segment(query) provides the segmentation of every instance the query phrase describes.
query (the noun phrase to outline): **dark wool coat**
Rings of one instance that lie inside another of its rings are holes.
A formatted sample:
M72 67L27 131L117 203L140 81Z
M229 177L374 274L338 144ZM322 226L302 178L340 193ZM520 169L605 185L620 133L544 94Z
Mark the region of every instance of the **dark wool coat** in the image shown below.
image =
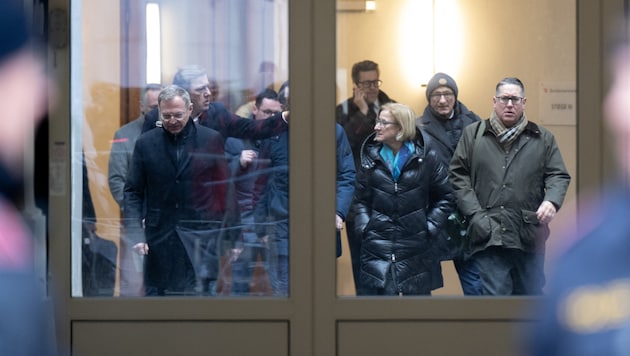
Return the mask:
M436 150L438 157L442 163L448 168L453 154L465 127L475 122L480 121L480 117L470 110L462 103L457 101L454 108L454 116L450 119L441 117L434 112L429 105L426 107L421 117L417 119L417 123L420 128L431 136L432 149Z
M134 151L131 167L125 187L125 222L128 238L133 244L146 241L149 246L149 253L145 259L145 285L176 290L190 289L196 277L214 279L217 272L216 250L217 238L234 239L238 231L231 230L227 233L222 229L233 225L237 219L233 194L228 196L228 170L224 150L224 141L218 132L195 124L190 120L181 134L175 136L163 129L150 130L138 138ZM145 227L143 232L143 219Z
M387 279L392 279L397 291L406 294L427 294L436 285L433 281L433 270L438 264L435 248L435 240L439 230L455 207L455 197L448 179L447 170L439 161L435 152L425 150L427 137L417 130L415 150L402 169L399 179L395 182L391 173L379 154L382 144L373 140L373 135L368 137L361 152L361 167L357 173L357 184L355 190L355 232L363 237L361 252L361 283L368 288L373 289L384 288Z
M421 129L431 137L430 141L431 145L430 149L435 150L441 163L448 168L452 157L465 127L481 120L478 116L459 101L455 101L453 117L447 118L438 114L432 109L430 105L427 105L421 117L418 118L416 122ZM443 231L442 244L442 260L447 260L463 257L463 243L458 243L462 238L460 234L461 226L455 224L453 220L449 220Z
M264 140L261 145L261 150L268 151L270 160L266 185L259 202L255 207L254 215L256 224L256 232L260 238L267 235L276 242L279 255L288 255L289 251L289 136L288 131L281 134L281 135Z

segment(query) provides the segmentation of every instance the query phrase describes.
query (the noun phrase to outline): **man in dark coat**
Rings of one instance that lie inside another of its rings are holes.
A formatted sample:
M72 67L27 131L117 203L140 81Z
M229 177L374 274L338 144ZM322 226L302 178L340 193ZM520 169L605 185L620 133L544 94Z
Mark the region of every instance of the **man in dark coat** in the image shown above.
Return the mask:
M517 77L505 77L495 87L494 108L489 119L466 127L455 151L449 169L449 176L457 197L458 206L463 215L469 218L468 233L470 254L479 268L482 295L541 295L544 284L544 260L545 244L550 232L548 224L552 221L561 207L571 179L554 136L549 130L529 120L525 112L526 101L524 84Z
M365 60L354 64L352 68L353 96L340 104L336 108L336 120L344 129L352 151L356 171L360 168L359 160L362 142L372 133L380 106L393 101L386 93L379 89L382 83L380 79L380 71L377 63L369 60ZM355 287L358 294L360 289L359 280L360 264L359 257L361 249L361 237L355 235L353 209L351 208L345 222L352 264L352 268Z
M229 174L224 153L224 141L218 132L194 123L190 118L193 108L190 97L184 89L173 85L162 90L158 99L162 128L149 131L138 138L134 151L131 168L125 187L125 220L129 240L135 241L134 250L145 257L145 289L147 295L165 295L169 293L213 292L218 272L218 260L217 255L224 237L222 232L228 231L228 240L233 238L238 231L224 229L235 223L235 204L228 203L233 197L227 195Z
M417 125L425 132L432 137L430 148L436 151L438 157L444 166L448 167L463 131L464 127L480 120L479 116L467 108L458 98L458 86L454 79L445 73L437 73L429 80L426 91L427 105L422 116L417 119ZM457 247L465 245L465 236L461 236L459 225L447 228L442 232L444 247L442 260L448 260L452 259L465 295L481 295L481 289L478 270L473 260L464 260L463 251ZM455 222L455 215L447 220L447 226Z

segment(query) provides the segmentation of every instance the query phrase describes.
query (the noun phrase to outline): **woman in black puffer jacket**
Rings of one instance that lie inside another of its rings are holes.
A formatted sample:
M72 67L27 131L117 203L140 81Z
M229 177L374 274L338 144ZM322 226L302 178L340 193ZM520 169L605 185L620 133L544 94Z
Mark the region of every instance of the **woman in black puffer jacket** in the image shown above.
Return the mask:
M428 137L415 127L415 114L412 109L404 105L391 103L382 106L372 134L365 141L361 150L361 166L357 174L355 217L357 234L363 236L361 252L361 289L356 292L360 295L429 295L432 289L443 285L442 281L434 281L434 269L439 266L435 240L455 206L455 197L448 179L447 168L440 163L434 151L426 150Z

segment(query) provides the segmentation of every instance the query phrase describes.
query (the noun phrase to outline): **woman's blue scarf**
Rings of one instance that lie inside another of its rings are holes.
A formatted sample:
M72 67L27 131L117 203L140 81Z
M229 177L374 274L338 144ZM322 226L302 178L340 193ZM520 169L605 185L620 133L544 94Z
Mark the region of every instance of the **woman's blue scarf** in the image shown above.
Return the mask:
M402 169L414 150L414 146L412 142L406 141L402 146L398 153L394 156L393 150L388 145L384 144L380 150L380 154L382 158L386 163L392 174L394 181L398 181Z

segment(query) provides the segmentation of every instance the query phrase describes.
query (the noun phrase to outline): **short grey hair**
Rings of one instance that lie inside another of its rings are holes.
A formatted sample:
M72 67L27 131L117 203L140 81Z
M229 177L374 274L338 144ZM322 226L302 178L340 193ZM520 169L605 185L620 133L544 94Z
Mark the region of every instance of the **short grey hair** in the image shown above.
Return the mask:
M505 85L516 85L520 87L522 92L522 95L525 96L525 90L524 85L521 80L515 77L508 77L501 79L497 84L495 90L495 95L498 95L499 93L500 88Z
M208 76L205 68L199 65L188 65L179 68L173 78L172 84L179 86L188 90L190 88L192 80L193 80L202 76Z
M144 104L146 103L146 97L148 92L153 91L160 91L164 88L161 84L155 83L149 83L142 89L141 96L141 103Z
M191 101L190 96L188 92L180 86L174 85L170 85L162 89L158 97L158 106L164 101L169 101L177 97L181 97L184 101L186 108L190 107Z

